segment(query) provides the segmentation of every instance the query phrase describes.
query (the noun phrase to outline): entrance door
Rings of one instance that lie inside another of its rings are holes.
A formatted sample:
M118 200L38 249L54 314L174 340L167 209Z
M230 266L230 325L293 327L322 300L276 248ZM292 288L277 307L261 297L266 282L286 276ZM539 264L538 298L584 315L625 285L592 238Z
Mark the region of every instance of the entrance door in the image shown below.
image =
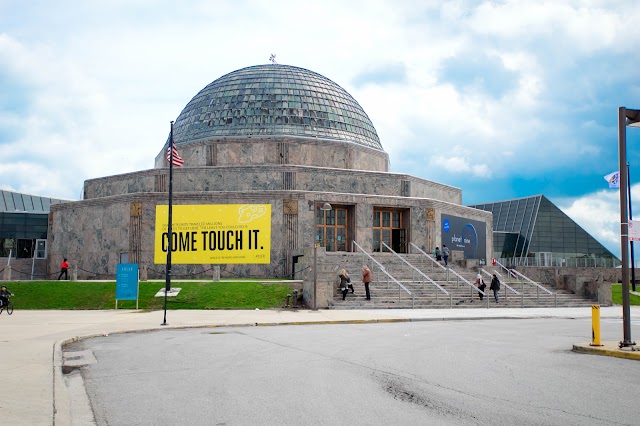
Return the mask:
M15 254L17 258L32 258L33 240L29 239L17 239L17 250Z
M552 253L550 252L538 252L537 254L536 252L537 262L538 266L552 266Z
M47 255L47 248L46 246L47 240L43 239L36 239L36 243L35 258L40 259L46 259Z
M405 229L392 229L392 248L395 252L400 253L406 253L406 233Z
M406 230L403 226L403 212L400 210L384 209L374 209L372 229L373 233L372 246L373 252L389 252L389 249L382 244L383 242L397 253L406 253L407 248L406 237Z

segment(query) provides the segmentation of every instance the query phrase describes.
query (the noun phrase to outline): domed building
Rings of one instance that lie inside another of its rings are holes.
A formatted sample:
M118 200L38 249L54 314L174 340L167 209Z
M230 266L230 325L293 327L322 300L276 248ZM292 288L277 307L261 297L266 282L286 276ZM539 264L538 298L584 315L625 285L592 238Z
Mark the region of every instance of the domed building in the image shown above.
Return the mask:
M452 251L452 259L483 263L492 251L492 213L463 206L461 189L389 170L389 159L366 112L350 94L328 78L308 70L287 65L271 64L247 67L222 76L197 93L176 118L172 138L185 166L173 167L172 198L174 213L188 215L173 243L173 249L200 251L173 260L172 275L190 274L206 276L208 268L219 265L220 276L290 277L303 264L309 265L315 244L323 254L348 255L355 251L408 253L414 246L430 253L436 245L448 244ZM116 263L138 263L152 279L163 277L168 235L165 218L170 179L165 147L156 155L154 169L84 181L84 200L52 206L48 238L50 269L54 271L63 255L79 266L79 279L115 275ZM223 226L216 214L226 215L225 206L240 206L235 211L264 214L260 238L269 238L260 244L268 253L245 263L237 257L201 257L204 250L239 248L247 251L246 232L256 232L256 249L259 229L215 234L214 228ZM326 305L326 296L319 296L319 306Z
M388 171L388 156L384 151L371 120L353 97L337 84L319 74L300 68L284 65L258 65L235 71L216 80L200 91L186 106L175 121L174 140L188 166L206 166L260 164L289 164L380 171ZM243 148L237 157L225 152L225 148L236 153L232 146L242 143ZM156 159L156 167L167 167L164 151ZM331 150L317 148L330 146Z

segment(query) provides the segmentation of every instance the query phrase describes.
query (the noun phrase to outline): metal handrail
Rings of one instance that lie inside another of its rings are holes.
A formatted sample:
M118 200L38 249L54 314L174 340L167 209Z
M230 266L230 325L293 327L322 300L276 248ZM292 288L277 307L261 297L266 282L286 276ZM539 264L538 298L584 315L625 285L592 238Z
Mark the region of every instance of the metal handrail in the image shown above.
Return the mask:
M461 280L469 286L471 287L472 295L474 290L480 293L484 296L488 296L486 292L481 290L476 286L463 277L454 270L450 268L443 267L446 271L454 274L458 279L457 283L459 284L460 280ZM420 253L429 258L433 261L433 259L426 253L416 245L414 243L410 243L411 246L420 252ZM487 297L487 308L489 305Z
M508 296L507 289L511 290L513 292L521 297L521 307L524 308L524 293L520 293L507 284L506 283L505 281L501 280L502 276L498 271L495 271L496 276L500 276L498 280L501 284L505 286L505 290L504 295L505 300L508 300ZM490 277L493 276L489 272L482 268L479 269Z
M499 278L498 278L501 284L505 285L505 289L509 289L511 291L517 295L520 295L520 293L507 284ZM492 276L492 274L484 269L482 268L480 268L480 272L481 271L490 277ZM496 270L496 275L500 275L499 274ZM505 299L506 297L506 290L505 291Z
M392 253L410 267L424 277L427 281L435 286L444 293L449 296L450 300L450 305L452 305L452 295L443 288L420 270L420 269L413 265L411 263L401 256L385 243L381 242L383 246L385 246ZM437 299L437 292L436 294L436 301Z
M446 267L441 264L431 256L430 255L426 253L413 243L411 241L409 244L429 259L432 263L436 265L442 269L446 271L447 269Z
M501 263L498 261L497 260L495 264L497 265L505 271L510 278L512 275L512 270L506 267ZM514 277L515 279L515 276Z
M534 284L536 287L536 295L538 303L539 303L539 296L540 298L539 290L541 289L547 293L547 294L555 296L554 297L554 304L556 308L557 306L557 293L554 293L522 274L518 271L514 269L513 269L511 270L510 270L513 274L524 279L523 284L523 289L524 287L524 281L526 281L531 284Z
M547 293L551 295L554 294L554 293L524 275L518 271L514 269L513 268L512 272L519 277L532 284L543 290Z
M399 289L403 289L408 295L412 297L412 308L414 307L415 301L415 296L404 286L397 280L387 272L383 265L376 260L359 245L356 241L352 241L353 246L356 247L374 263L380 268L380 271L384 273L390 279L399 286ZM400 294L398 297L400 298Z

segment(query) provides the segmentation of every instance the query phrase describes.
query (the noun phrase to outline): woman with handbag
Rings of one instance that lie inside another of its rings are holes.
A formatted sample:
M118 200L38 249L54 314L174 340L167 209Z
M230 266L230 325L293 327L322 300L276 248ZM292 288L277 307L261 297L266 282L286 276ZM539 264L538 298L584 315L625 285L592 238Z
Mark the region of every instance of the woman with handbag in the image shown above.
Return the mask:
M351 282L348 272L344 269L342 269L339 274L340 282L339 286L342 293L343 299L344 300L346 299L346 295L349 289L350 288L353 294L354 292L353 285L349 282Z

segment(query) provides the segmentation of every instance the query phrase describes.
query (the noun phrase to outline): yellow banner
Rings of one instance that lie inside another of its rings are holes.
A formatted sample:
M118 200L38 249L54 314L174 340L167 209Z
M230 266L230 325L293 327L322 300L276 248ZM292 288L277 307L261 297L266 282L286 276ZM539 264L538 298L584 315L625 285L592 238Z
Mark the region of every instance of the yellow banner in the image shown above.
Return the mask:
M218 204L216 205L174 205L172 209L172 264L270 264L271 216L271 204ZM168 205L156 205L155 244L154 261L157 265L166 263L169 242L168 233Z

